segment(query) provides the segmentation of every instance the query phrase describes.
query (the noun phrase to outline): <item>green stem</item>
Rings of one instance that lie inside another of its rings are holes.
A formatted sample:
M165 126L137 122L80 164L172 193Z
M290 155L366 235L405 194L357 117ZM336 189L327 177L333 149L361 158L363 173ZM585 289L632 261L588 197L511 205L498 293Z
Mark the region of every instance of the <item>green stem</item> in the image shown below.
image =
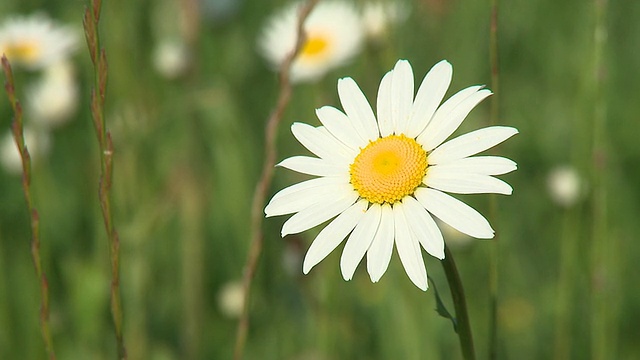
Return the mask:
M489 267L490 308L489 333L489 359L497 359L498 335L497 308L498 310L499 276L499 243L497 235L491 244ZM491 101L490 114L490 125L497 125L499 116L499 69L498 46L498 0L491 0L490 35L490 54L491 76L491 87L493 94ZM495 228L497 216L497 196L491 193L490 200L490 216Z
M575 226L576 212L565 208L562 217L562 234L560 238L560 265L557 292L556 328L554 357L558 360L571 358L571 353L572 333L570 330L572 316L573 286L575 279L576 273L575 269L576 265L575 261L576 255L579 251L577 242L578 238L576 235Z
M31 252L36 274L40 284L41 299L40 314L40 323L41 333L45 344L45 348L49 359L54 360L56 359L49 323L49 287L45 272L42 267L40 248L39 223L39 215L33 203L31 191L31 158L24 138L23 125L22 108L18 100L15 95L15 87L12 70L9 62L6 56L2 55L2 65L6 78L5 88L14 114L12 125L13 135L21 157L23 173L22 180L23 190L30 218L31 232Z
M606 110L606 103L603 89L604 85L605 64L603 58L607 37L606 15L607 9L607 0L594 0L594 44L592 81L593 113L592 174L593 193L592 210L592 221L591 280L592 284L591 293L592 298L591 325L591 353L593 359L607 359L616 357L611 346L614 335L609 326L613 305L609 302L610 298L615 298L608 287L611 277L609 272L613 271L609 253L614 247L615 236L610 236L607 224L607 167Z
M89 7L85 9L83 21L86 39L94 69L94 87L91 93L91 109L94 126L99 145L101 170L99 185L99 198L106 232L109 244L111 271L111 291L110 302L119 359L127 359L127 354L123 336L123 315L120 290L120 244L119 235L114 226L111 205L111 193L113 169L113 158L114 148L110 132L106 130L106 124L104 114L104 105L106 93L108 67L105 49L101 48L98 27L101 11L102 0L92 0Z
M249 304L251 288L251 284L255 274L262 249L263 237L262 231L263 209L267 193L272 180L276 157L276 139L278 127L291 98L292 88L289 78L290 69L293 62L305 41L305 35L303 25L305 20L319 0L309 0L299 9L297 28L297 40L295 48L284 60L280 68L280 90L276 106L270 115L266 125L265 136L265 157L261 177L255 188L251 210L251 240L248 257L244 270L243 281L243 291L244 295L243 308L236 334L236 340L234 352L234 360L242 360L249 324Z
M454 305L458 335L464 360L475 360L475 356L472 333L470 325L466 302L462 283L452 254L448 247L445 246L445 258L441 261L450 289Z

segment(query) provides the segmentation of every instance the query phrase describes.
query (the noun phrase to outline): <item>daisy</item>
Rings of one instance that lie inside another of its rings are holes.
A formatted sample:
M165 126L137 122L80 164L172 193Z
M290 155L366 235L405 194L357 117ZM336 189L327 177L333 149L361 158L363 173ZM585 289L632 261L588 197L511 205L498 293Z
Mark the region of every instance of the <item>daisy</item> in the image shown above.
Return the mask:
M77 109L78 99L78 87L76 83L73 65L70 61L64 60L48 66L45 69L41 78L38 82L30 86L27 90L26 106L34 122L46 128L52 128L60 126L64 124L71 119Z
M406 20L409 12L405 4L395 1L389 2L366 2L362 11L362 21L367 36L374 40L378 40L386 35L389 31L391 26Z
M434 220L434 216L461 232L476 238L493 238L494 232L486 219L478 212L445 192L462 194L489 193L511 194L512 188L506 183L492 176L508 173L516 169L516 164L509 159L495 156L472 156L499 144L519 132L515 128L499 126L483 128L445 142L475 106L492 93L481 86L472 86L460 91L439 106L451 82L452 66L446 61L441 61L428 72L414 97L414 79L409 61L401 60L382 78L377 99L377 117L355 81L349 77L338 80L338 92L344 111L328 106L317 109L316 113L323 126L315 127L301 123L293 123L292 131L297 140L318 157L296 156L284 160L278 165L298 172L320 177L290 186L276 193L264 210L268 217L296 213L283 224L282 236L299 233L335 218L319 232L305 256L302 270L306 274L348 237L339 263L344 280L350 280L362 258L366 255L368 272L373 283L379 281L389 265L394 245L409 278L420 289L427 290L427 275L420 247L438 259L444 259L444 243L442 234Z
M32 166L36 164L49 154L52 140L48 132L33 128L25 127L23 131L24 140L30 155ZM16 175L22 174L22 158L12 132L8 131L0 140L0 164L6 172Z
M358 53L362 45L364 32L360 17L357 11L351 4L341 1L322 1L314 8L305 21L304 28L307 38L299 54L292 64L291 71L291 80L295 82L316 80L323 76L326 72L345 63ZM259 48L266 59L276 68L280 66L284 60L294 49L297 38L297 25L299 13L300 3L296 3L275 16L269 21L259 40Z
M76 48L78 41L77 33L65 27L56 25L44 15L39 14L29 17L19 17L8 19L4 24L0 25L0 54L5 54L12 63L21 64L27 68L35 70L65 58Z
M583 194L583 181L576 169L568 165L562 165L564 166L559 166L550 171L547 177L547 182L548 190L552 200L558 205L565 207L570 207L577 203L580 198Z

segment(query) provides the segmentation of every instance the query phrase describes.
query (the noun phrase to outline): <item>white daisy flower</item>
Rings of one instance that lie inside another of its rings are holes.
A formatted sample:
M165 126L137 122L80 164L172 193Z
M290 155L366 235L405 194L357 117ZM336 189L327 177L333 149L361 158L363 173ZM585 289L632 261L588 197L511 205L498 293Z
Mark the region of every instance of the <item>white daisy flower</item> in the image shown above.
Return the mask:
M218 304L221 312L226 316L230 318L240 318L244 304L244 288L241 281L232 281L225 284L218 293Z
M381 1L377 2L366 2L362 11L362 19L365 31L368 37L372 39L379 39L388 33L390 27L393 25L406 20L408 14L408 10L405 4L397 1L384 2Z
M36 70L65 58L75 49L78 43L77 33L69 28L57 25L44 15L38 14L30 17L22 17L10 18L0 26L0 54L5 54L12 64L20 64L29 69Z
M317 4L307 18L304 27L307 36L306 41L298 56L294 61L291 68L291 78L293 82L317 80L328 71L345 63L358 53L362 45L364 35L360 17L356 9L349 3L341 1L324 1ZM270 20L259 41L259 46L263 55L275 67L279 67L285 59L294 49L297 38L297 26L300 4L299 2L279 13Z
M573 206L580 198L583 193L583 183L582 179L574 167L566 165L562 166L559 166L550 171L547 177L547 183L549 194L554 202L559 205L567 208Z
M24 140L30 155L32 165L37 164L40 160L48 155L51 147L51 139L49 133L45 131L40 131L26 126L23 130ZM8 131L0 140L0 163L6 172L17 175L22 173L22 159L18 147L15 142L12 131Z
M155 68L161 75L167 79L177 79L186 73L190 65L191 61L188 48L186 44L179 40L172 40L166 39L159 43L154 51L153 62Z
M44 127L49 128L57 127L62 125L72 118L77 108L78 102L78 88L75 78L75 73L72 62L66 61L61 61L47 67L41 79L27 90L26 106L34 122Z
M441 61L428 72L414 97L414 79L409 61L401 60L382 78L377 99L377 118L363 93L351 77L338 80L338 93L345 112L329 106L317 109L316 113L323 126L315 127L300 123L293 123L292 131L297 140L318 157L296 156L284 160L278 165L295 171L320 177L290 186L275 194L265 209L267 217L296 213L283 224L282 236L299 233L321 224L335 217L315 238L304 259L303 272L307 273L338 246L348 236L340 262L341 271L345 280L350 280L363 257L367 255L367 269L372 281L377 283L387 269L394 245L409 278L420 289L427 290L427 275L420 247L439 260L444 258L443 236L432 215L463 233L476 238L493 238L494 232L488 222L479 212L444 192L463 194L488 193L512 194L512 186L492 176L514 171L517 165L509 159L495 156L472 156L493 147L519 132L513 127L493 126L477 130L445 142L475 106L492 93L481 86L472 86L460 91L439 106L451 82L452 66L446 61Z

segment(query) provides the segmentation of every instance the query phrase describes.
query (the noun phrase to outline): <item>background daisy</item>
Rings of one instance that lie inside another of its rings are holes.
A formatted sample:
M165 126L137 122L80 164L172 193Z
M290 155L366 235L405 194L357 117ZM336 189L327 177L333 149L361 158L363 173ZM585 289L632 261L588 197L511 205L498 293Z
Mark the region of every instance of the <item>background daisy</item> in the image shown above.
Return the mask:
M26 105L30 119L40 126L47 128L53 128L64 124L71 119L77 109L78 103L78 86L76 82L75 73L73 63L67 60L55 63L46 67L38 81L27 89Z
M77 47L79 39L76 32L69 28L57 24L41 13L27 17L15 17L7 19L0 27L0 54L4 53L12 64L21 65L32 70L39 69L65 58Z
M295 82L316 80L330 70L343 64L349 60L359 52L363 41L364 31L360 16L352 4L342 1L321 1L313 9L306 20L304 27L307 37L306 41L291 68L291 80ZM301 4L295 3L272 17L268 22L259 39L258 45L263 55L271 64L274 68L278 68L287 55L291 53L295 47L297 32L298 10Z
M367 254L367 268L372 282L377 282L387 270L394 245L411 281L422 290L427 290L427 275L420 248L439 259L444 259L444 243L442 235L431 214L465 234L478 238L493 238L494 231L484 217L471 207L445 193L449 192L462 194L489 193L512 194L511 186L493 176L507 173L516 169L516 164L509 159L493 156L473 156L504 141L518 132L514 128L497 126L480 129L445 142L477 104L492 93L481 86L474 86L461 90L439 106L451 82L452 66L443 60L428 72L414 97L414 79L409 61L401 60L382 78L377 99L377 117L353 78L339 79L338 91L344 112L326 105L315 112L323 126L315 127L300 123L293 124L292 131L297 140L319 158L297 156L285 160L279 165L295 171L321 177L288 187L275 194L264 210L267 216L296 213L283 224L282 236L307 230L335 217L318 235L307 252L302 269L306 274L348 236L342 255L340 264L344 280L350 280L363 257Z

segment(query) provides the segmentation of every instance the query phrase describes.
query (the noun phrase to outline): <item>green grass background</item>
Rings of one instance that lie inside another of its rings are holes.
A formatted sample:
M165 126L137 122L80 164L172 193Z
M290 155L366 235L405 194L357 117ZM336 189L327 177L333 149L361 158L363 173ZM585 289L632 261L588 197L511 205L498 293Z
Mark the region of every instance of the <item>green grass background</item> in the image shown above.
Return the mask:
M640 359L640 290L638 286L640 179L640 105L640 1L609 0L605 8L606 39L603 50L601 81L594 80L594 1L512 0L499 3L500 124L517 127L521 133L495 150L519 163L516 172L501 177L515 188L512 197L497 196L497 212L491 221L498 232L499 276L498 359L557 359L556 343L566 344L573 359ZM228 1L237 9L225 14L222 1L205 0L194 45L194 67L188 76L171 82L160 77L151 66L153 47L165 37L180 37L179 0L106 0L99 29L110 65L106 115L116 148L113 199L115 222L121 238L121 263L125 342L131 359L226 359L232 356L237 319L224 315L219 306L219 292L227 282L240 280L248 251L250 202L262 162L264 125L277 96L277 78L256 51L256 40L268 16L287 1ZM351 282L342 281L337 250L305 277L299 263L317 230L281 239L278 233L285 217L265 219L265 244L253 286L250 329L245 354L247 359L461 359L460 349L450 322L436 315L433 288L424 293L410 283L395 253L387 273L378 284L371 284L362 263ZM34 203L40 213L43 264L50 283L51 328L58 359L113 359L117 355L109 306L110 273L107 241L97 196L99 169L98 151L88 104L93 72L85 43L74 56L81 88L81 106L73 122L54 131L52 153L33 169ZM317 83L296 85L281 126L278 143L279 159L305 152L288 130L294 120L318 125L313 109L325 105L339 106L336 87L337 78L351 75L373 101L380 78L400 58L410 59L418 79L437 61L447 58L454 66L454 79L448 94L475 83L490 84L489 43L490 4L488 0L424 0L409 2L410 16L380 43L368 45L349 65L336 69ZM0 359L45 359L38 321L40 294L30 254L30 227L19 176L0 171ZM489 268L493 242L473 240L469 246L453 248L467 294L478 357L488 359L490 324ZM59 21L74 25L81 35L83 0L10 0L0 2L0 19L42 11ZM563 210L551 201L545 184L549 170L560 164L572 164L586 180L587 193L573 208ZM457 134L489 125L489 99L474 109ZM439 261L425 255L426 266L451 311L452 305ZM300 175L277 168L271 193L305 178ZM0 128L9 131L11 111L5 95L0 98ZM489 195L459 197L489 215ZM605 126L599 131L594 125L595 105L605 105ZM602 246L594 245L594 224L605 224ZM559 284L561 265L570 263L570 278ZM596 137L604 139L598 160L592 156ZM565 242L573 244L569 255L560 255ZM566 331L558 332L558 321L568 319ZM559 308L560 298L567 300L567 309ZM18 96L26 84L17 82ZM18 81L27 77L16 70ZM604 204L594 199L604 194Z

